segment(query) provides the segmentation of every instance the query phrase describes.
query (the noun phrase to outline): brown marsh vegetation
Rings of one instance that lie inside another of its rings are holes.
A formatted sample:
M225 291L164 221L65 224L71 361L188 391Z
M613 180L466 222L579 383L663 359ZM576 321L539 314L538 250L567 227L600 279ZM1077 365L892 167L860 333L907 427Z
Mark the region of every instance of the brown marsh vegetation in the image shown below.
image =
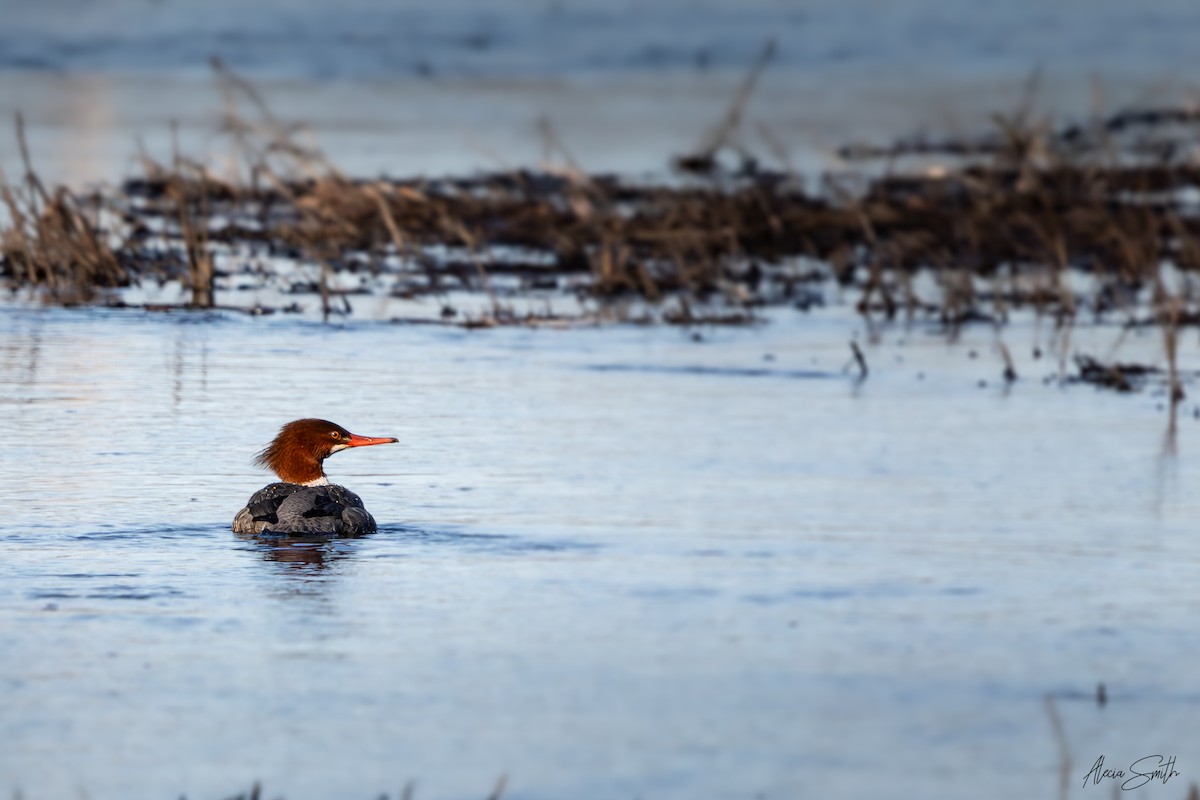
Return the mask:
M778 168L765 166L748 148L742 108L774 51L768 45L720 122L693 153L674 158L674 175L651 185L580 172L547 123L542 133L569 165L555 171L494 173L455 179L363 179L347 176L274 115L252 86L216 63L216 77L227 101L223 124L240 168L223 176L177 152L164 164L143 153L140 173L115 189L84 194L44 186L26 156L21 181L0 183L7 220L0 232L0 277L15 289L34 289L50 303L119 303L106 291L148 281L180 280L190 293L186 307L213 308L247 253L265 253L318 268L319 280L292 284L289 293L318 295L326 317L349 304L331 277L349 272L392 275L394 296L443 299L442 323L473 326L565 322L552 313L514 312L501 291L569 294L611 319L632 313L674 324L747 323L765 306L821 304L830 285L852 290L858 312L869 320L928 319L952 332L967 323L1003 324L1014 309L1030 309L1064 327L1084 318L1162 328L1173 396L1182 394L1174 367L1179 327L1200 321L1195 279L1200 269L1200 111L1180 107L1130 110L1058 127L1032 113L1035 78L1015 113L995 116L993 132L975 139L915 140L841 148L845 169L813 179L791 171L783 146L767 131L760 131ZM486 293L490 311L476 316L459 315L444 299L450 290ZM1127 369L1081 363L1079 378L1130 389ZM25 153L20 117L15 131Z

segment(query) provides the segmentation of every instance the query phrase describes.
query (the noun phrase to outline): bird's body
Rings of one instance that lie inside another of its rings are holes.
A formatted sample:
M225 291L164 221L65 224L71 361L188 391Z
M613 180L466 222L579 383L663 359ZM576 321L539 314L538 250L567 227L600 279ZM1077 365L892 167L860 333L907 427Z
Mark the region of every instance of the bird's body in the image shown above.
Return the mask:
M376 532L376 522L357 495L344 487L332 484L311 487L298 484L278 482L270 484L254 494L232 522L235 533L258 535L266 534L351 537Z
M274 471L282 480L257 491L235 516L232 525L234 533L249 535L352 537L374 532L377 525L357 495L344 487L329 483L323 471L323 460L333 453L346 448L397 442L394 438L374 438L357 436L329 421L304 418L285 425L276 438L257 458L257 463Z

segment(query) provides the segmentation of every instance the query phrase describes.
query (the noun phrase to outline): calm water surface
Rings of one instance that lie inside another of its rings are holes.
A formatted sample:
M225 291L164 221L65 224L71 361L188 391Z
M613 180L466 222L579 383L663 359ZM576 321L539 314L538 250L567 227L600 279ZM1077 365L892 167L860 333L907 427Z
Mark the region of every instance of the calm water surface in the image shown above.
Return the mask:
M0 793L32 800L226 798L261 779L270 798L375 798L415 780L417 800L480 798L505 774L511 799L1057 797L1062 756L1045 705L1050 696L1067 736L1071 798L1110 796L1112 786L1081 786L1098 755L1118 768L1149 754L1175 755L1180 776L1143 794L1180 799L1200 776L1198 653L1200 428L1189 405L1172 442L1160 395L1119 396L1041 381L1057 368L1048 335L1023 322L1004 332L1022 379L1005 391L991 330L972 331L954 346L920 328L889 330L874 344L845 310L781 315L762 328L688 333L652 328L463 332L359 321L331 327L302 319L0 308L0 405L6 421L0 487ZM1040 102L1057 120L1094 111L1093 77L1107 90L1108 107L1169 105L1197 69L1196 4L1182 0L1026 3L837 2L485 3L209 3L0 3L0 113L24 112L35 165L47 181L115 181L135 167L136 141L167 159L173 119L185 152L221 166L231 153L207 60L215 54L255 82L285 122L305 122L348 174L440 174L538 164L550 157L537 122L546 118L586 170L655 171L704 137L768 36L780 49L746 112L751 149L765 125L803 172L837 166L829 153L848 140L882 141L917 130L952 133L987 128L989 112L1012 110L1033 67L1045 67ZM249 462L285 420L324 415L359 433L400 436L401 445L334 456L330 473L362 495L382 526L377 536L318 547L273 547L236 539L227 528L234 513L268 478ZM1069 346L1104 358L1120 334L1077 330ZM1157 360L1160 343L1152 334L1124 337L1122 359ZM861 385L846 370L850 338L862 341L872 372ZM15 137L0 137L0 166L20 174ZM1182 358L1200 368L1192 335ZM1110 702L1092 700L1102 680Z
M1200 7L1192 0L1055 0L1003 3L963 0L533 0L509 3L479 0L345 0L336 4L315 0L63 0L37 4L0 0L0 164L11 177L24 171L9 120L22 111L34 164L44 180L75 185L114 181L140 170L140 152L170 162L174 121L184 153L227 174L233 149L209 62L214 56L251 80L282 121L308 126L338 166L352 176L456 174L565 161L542 133L546 121L584 170L662 174L671 157L700 147L768 38L777 42L776 55L746 110L742 144L772 168L816 172L844 167L833 154L848 141L884 142L923 131L936 138L994 130L993 113L1017 110L1029 75L1041 69L1036 112L1061 123L1124 107L1191 106L1200 59L1195 43Z
M416 780L418 798L480 798L506 773L511 798L697 798L1057 796L1059 749L1043 703L1052 695L1070 744L1072 797L1109 790L1079 785L1097 755L1119 764L1153 753L1175 754L1182 776L1143 791L1181 799L1200 772L1197 610L1198 424L1186 409L1171 456L1161 399L1043 384L1055 365L1030 354L1047 340L1028 325L1005 333L1023 379L1005 392L991 331L975 331L953 346L919 328L889 330L873 345L845 311L783 315L756 329L705 331L701 342L673 329L500 330L474 333L363 322L340 327L283 319L6 308L0 316L0 399L8 425L0 473L0 790L29 798L223 798L261 779L272 797L375 797ZM227 524L248 495L268 480L249 461L284 420L324 415L364 434L399 436L401 445L334 456L329 472L361 494L382 525L376 536L317 547L273 547L234 538ZM860 385L845 371L850 337L862 339L873 371ZM1116 331L1077 331L1072 346L1104 354ZM1159 344L1153 335L1124 341L1123 357L1153 359ZM1109 687L1106 708L1092 701L1098 681Z

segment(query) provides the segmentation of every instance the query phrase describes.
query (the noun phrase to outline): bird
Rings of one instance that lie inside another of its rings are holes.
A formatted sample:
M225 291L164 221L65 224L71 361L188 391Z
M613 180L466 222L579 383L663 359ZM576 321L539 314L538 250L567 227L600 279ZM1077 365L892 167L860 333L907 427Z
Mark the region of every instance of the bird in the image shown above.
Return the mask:
M274 472L281 479L254 493L234 518L231 530L240 535L353 537L376 532L377 525L357 494L342 486L330 483L323 469L323 462L329 455L344 449L398 442L397 438L359 436L334 423L323 419L305 418L286 423L271 443L256 456L255 463Z

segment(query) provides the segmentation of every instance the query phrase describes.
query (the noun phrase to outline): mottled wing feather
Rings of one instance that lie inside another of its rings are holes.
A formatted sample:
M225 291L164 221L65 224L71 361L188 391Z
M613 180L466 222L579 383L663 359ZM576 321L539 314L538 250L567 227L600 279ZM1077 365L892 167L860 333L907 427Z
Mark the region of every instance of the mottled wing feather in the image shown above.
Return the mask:
M341 534L341 506L335 502L328 491L328 487L309 487L291 495L282 502L277 512L279 520L272 528L275 532L280 533L335 536Z
M246 506L246 510L253 520L274 523L278 521L276 513L278 506L278 501L264 501Z
M283 500L295 492L304 489L301 485L277 482L268 485L254 494L248 501L246 506L236 514L231 528L236 534L257 535L278 522L277 511Z
M301 516L307 518L340 516L344 507L338 503L327 493L324 493L314 499L311 505L308 509L301 512Z
M339 485L329 486L332 497L342 506L341 515L344 536L355 536L373 533L377 530L376 522L370 513L366 511L364 504L357 494Z
M345 507L341 515L346 536L353 536L374 533L376 529L376 523L373 517L364 508L354 507Z

